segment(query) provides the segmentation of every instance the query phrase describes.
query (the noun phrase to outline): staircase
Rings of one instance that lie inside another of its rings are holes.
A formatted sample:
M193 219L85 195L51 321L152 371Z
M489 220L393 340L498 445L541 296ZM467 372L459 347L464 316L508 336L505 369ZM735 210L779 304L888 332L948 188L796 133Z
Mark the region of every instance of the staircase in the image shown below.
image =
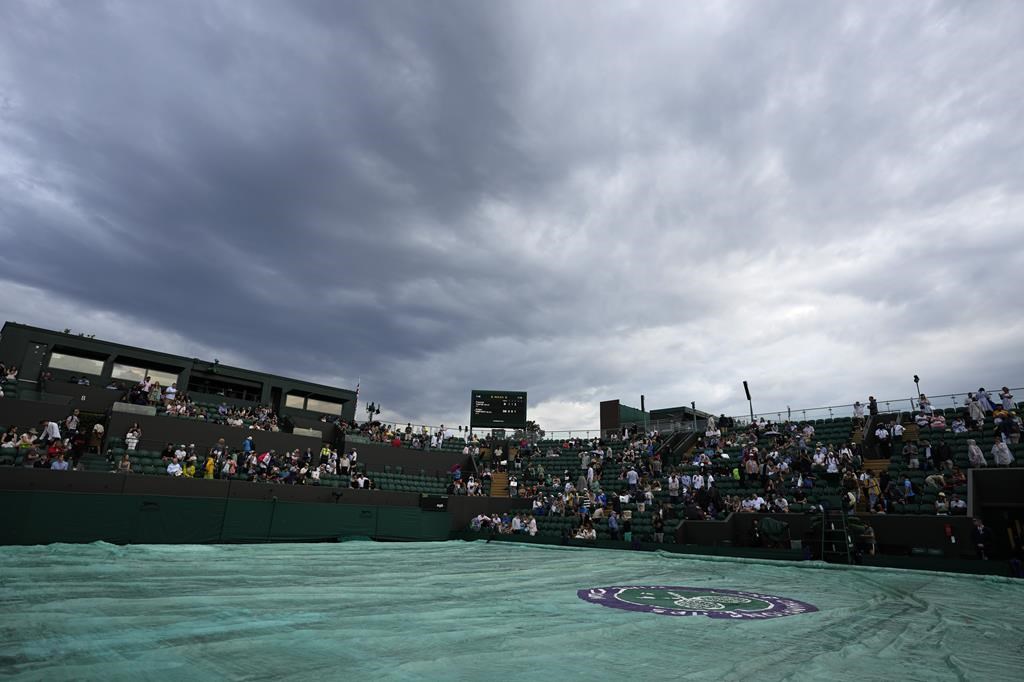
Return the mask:
M490 496L507 498L509 494L508 480L509 480L507 472L494 472L491 479Z
M865 459L863 462L863 467L865 471L869 471L877 477L883 472L889 469L890 459Z

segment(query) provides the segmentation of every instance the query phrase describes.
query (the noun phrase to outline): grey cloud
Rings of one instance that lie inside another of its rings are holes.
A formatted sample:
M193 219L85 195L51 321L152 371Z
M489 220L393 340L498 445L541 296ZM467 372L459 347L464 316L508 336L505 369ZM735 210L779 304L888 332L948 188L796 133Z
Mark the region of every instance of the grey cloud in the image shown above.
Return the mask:
M0 234L16 246L0 256L3 276L33 289L43 302L128 341L144 327L176 347L187 342L281 373L354 382L402 419L464 421L470 387L526 388L533 403L582 402L646 392L655 406L697 400L718 410L742 411L737 377L756 376L768 406L856 399L862 393L906 392L903 365L913 363L948 387L1024 379L1010 343L986 331L1019 327L999 293L1022 263L1022 115L1024 12L1012 3L867 6L784 2L702 5L603 5L587 13L549 3L447 4L306 2L261 6L196 2L167 7L158 3L0 4ZM981 358L970 352L972 337L996 338ZM30 316L23 293L0 308Z

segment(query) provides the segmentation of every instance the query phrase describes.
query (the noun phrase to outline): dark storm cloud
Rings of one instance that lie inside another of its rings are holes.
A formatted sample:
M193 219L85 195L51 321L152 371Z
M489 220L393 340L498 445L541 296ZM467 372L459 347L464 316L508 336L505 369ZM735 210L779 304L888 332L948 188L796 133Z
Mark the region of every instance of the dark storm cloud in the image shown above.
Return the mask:
M717 409L736 409L738 376L757 376L769 403L851 401L866 391L902 391L909 363L948 388L1024 378L1009 341L1023 329L996 292L1024 265L1021 248L1024 59L1019 54L1024 14L1015 4L839 5L804 3L633 5L603 3L582 14L571 5L300 2L274 5L125 3L0 4L0 236L15 246L2 254L6 317L64 328L78 323L122 341L213 353L268 370L350 385L362 376L365 397L383 402L397 418L463 421L470 387L528 388L542 418L561 426L593 424L597 399L647 393L655 406L698 400Z

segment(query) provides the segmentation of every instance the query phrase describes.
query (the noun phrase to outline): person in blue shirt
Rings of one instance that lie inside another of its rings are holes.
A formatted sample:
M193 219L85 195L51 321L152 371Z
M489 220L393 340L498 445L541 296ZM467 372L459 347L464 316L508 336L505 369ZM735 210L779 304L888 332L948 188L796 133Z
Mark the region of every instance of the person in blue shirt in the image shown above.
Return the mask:
M904 493L904 498L907 503L911 503L915 502L915 493L913 488L913 484L909 478L910 477L905 476L903 481Z
M619 526L617 513L613 510L609 515L608 520L608 529L609 535L612 540L619 540Z

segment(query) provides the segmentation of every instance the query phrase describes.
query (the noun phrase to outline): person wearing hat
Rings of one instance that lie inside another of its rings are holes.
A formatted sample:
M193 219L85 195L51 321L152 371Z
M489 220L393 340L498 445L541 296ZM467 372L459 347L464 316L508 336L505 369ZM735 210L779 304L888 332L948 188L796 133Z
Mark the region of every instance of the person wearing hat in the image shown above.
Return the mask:
M949 506L947 502L945 492L940 492L937 496L937 498L934 504L936 515L949 515Z
M941 473L937 472L926 477L924 481L925 485L940 491L946 487L946 482L944 477Z
M182 476L190 478L195 478L196 472L196 464L197 458L193 455L187 459L185 464L182 469Z

